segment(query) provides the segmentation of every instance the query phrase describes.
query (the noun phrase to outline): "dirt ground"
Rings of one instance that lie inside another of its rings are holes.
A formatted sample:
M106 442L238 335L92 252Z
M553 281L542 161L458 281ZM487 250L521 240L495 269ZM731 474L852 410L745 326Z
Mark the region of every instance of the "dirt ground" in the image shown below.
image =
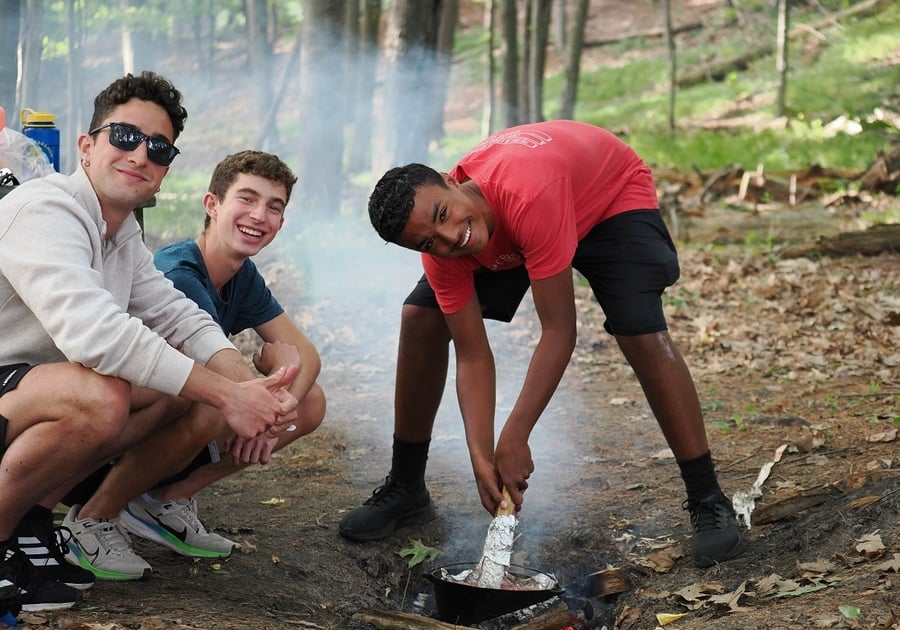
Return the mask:
M602 314L584 286L578 286L579 340L569 371L531 438L536 468L517 530L513 563L553 573L564 586L602 569L617 568L628 582L625 592L572 605L572 628L655 628L658 614L683 614L675 628L897 628L900 621L900 518L900 459L898 455L900 272L897 253L865 258L779 259L772 248L700 245L727 227L732 233L752 218L722 211L692 225L699 241L681 248L683 279L668 294L667 307L674 336L692 368L706 414L707 429L723 487L730 494L749 491L781 445L786 445L762 486L742 557L717 567L697 570L689 560L689 526L678 472L633 375L602 329ZM403 611L429 618L436 611L432 586L422 575L438 566L478 560L490 518L477 501L451 381L432 444L427 480L439 513L435 521L369 544L348 543L336 531L341 516L364 500L388 472L392 397L399 304L418 272L413 255L377 242L354 250L364 303L347 300L342 276L306 280L276 259L260 261L275 290L321 348L324 368L320 380L330 398L324 426L262 466L223 481L198 497L203 520L211 528L242 543L242 550L226 561L190 560L139 539L135 546L156 571L148 582L95 585L78 611L22 616L23 627L82 629L374 628L353 617L359 611ZM498 363L498 422L511 407L536 337L537 321L527 299L512 324L489 327ZM410 567L402 552L418 543L441 551L438 557ZM313 304L296 294L302 286L320 291ZM781 210L780 226L798 211ZM775 214L754 219L774 226ZM754 523L764 513L775 521Z

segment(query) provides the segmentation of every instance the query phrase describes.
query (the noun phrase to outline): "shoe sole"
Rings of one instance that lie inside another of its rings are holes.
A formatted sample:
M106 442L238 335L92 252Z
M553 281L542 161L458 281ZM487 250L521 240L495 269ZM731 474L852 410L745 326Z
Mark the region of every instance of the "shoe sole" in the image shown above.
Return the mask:
M408 513L388 522L385 526L378 530L366 532L353 532L339 527L339 532L343 537L356 542L367 542L382 539L388 537L398 529L402 527L426 524L437 517L434 504L430 501L429 505L414 512Z
M228 558L233 554L234 546L229 552L205 549L185 544L166 530L154 526L133 515L129 510L125 508L120 515L120 522L130 532L145 539L161 544L183 556L199 558Z
M63 602L61 603L40 603L24 604L20 607L22 612L38 612L52 610L58 610L67 609L72 607L78 602Z
M88 571L94 575L96 579L111 581L145 581L151 578L152 572L150 568L144 569L140 575L134 574L115 572L101 569L93 565L84 555L74 542L69 544L69 552L66 556L67 561Z

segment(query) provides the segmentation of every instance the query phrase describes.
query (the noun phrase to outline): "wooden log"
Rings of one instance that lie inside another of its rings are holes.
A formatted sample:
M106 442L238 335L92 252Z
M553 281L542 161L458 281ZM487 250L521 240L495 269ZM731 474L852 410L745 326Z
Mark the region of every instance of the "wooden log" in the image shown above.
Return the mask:
M364 609L352 614L353 621L362 621L382 630L467 630L466 627L440 621L429 617L396 611L383 611Z
M780 253L782 258L792 258L809 257L813 255L825 255L834 257L858 255L871 256L887 252L900 252L900 224L879 224L862 231L842 233L830 238L822 238L813 243L795 246L787 248Z

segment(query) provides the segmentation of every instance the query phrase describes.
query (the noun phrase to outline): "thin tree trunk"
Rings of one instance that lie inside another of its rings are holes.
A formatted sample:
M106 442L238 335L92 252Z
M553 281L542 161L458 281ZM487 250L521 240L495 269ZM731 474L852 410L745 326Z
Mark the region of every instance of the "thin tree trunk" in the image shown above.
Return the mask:
M459 17L459 0L442 0L441 5L437 39L437 65L435 75L435 96L433 108L432 140L438 140L444 136L444 118L451 75L456 29Z
M20 38L21 46L21 69L19 80L18 99L15 114L16 119L21 109L26 107L37 108L40 101L39 81L41 66L43 35L43 26L42 22L43 8L43 0L27 0L22 23L22 29Z
M60 126L61 131L60 154L60 172L69 173L74 170L78 158L75 154L77 137L81 131L88 131L79 128L79 122L85 118L81 114L84 105L83 90L84 81L82 68L84 24L82 4L71 0L67 0L67 33L68 45L70 53L66 60L67 78L67 98L66 115Z
M556 51L561 53L565 50L567 42L568 6L568 0L551 0L553 16L551 20L552 34L553 45Z
M580 61L583 48L585 27L588 13L589 0L577 0L576 9L572 24L566 58L565 73L565 80L560 100L559 118L568 119L573 119L580 71Z
M495 9L495 0L485 0L484 19L484 27L487 35L485 69L485 94L481 127L481 135L487 138L493 131L493 119L495 108L495 79L496 65L494 53Z
M503 48L502 83L501 94L501 112L502 124L504 128L519 124L520 118L518 106L518 44L517 13L516 0L500 0L502 5L502 17L501 21Z
M528 119L532 122L544 121L543 108L543 83L545 68L546 54L549 38L549 26L552 0L532 0L533 4L532 10L533 26L531 30L532 42L530 50L531 61L530 66L530 73L528 81L529 89L529 99L530 106Z
M787 34L789 29L789 0L778 0L778 12L776 46L776 56L777 92L775 104L775 115L780 117L786 114L786 101L788 58L788 38Z
M249 66L254 90L256 115L255 120L261 121L269 108L272 101L272 49L268 39L267 15L263 0L245 0L245 11L247 22ZM262 147L273 147L278 145L278 136L277 125L261 126Z
M670 131L675 131L675 109L677 85L676 58L676 53L671 14L671 4L670 0L664 0L665 40L667 52L669 78L668 123Z
M300 131L297 136L297 148L300 165L298 176L301 181L307 209L325 216L334 216L339 213L343 178L342 163L344 142L341 110L341 103L345 95L334 86L341 86L343 60L333 52L343 23L341 4L325 0L305 0L302 33L303 49L301 62L300 101Z
M367 171L371 168L372 155L371 154L373 118L373 100L375 89L375 77L377 69L378 53L377 39L381 15L381 0L363 0L362 28L356 63L357 69L357 83L354 90L353 124L348 157L348 168L351 173Z
M18 71L17 51L20 31L22 3L18 0L0 0L0 105L6 109L7 125L13 126L14 114L12 110L16 104L16 91Z

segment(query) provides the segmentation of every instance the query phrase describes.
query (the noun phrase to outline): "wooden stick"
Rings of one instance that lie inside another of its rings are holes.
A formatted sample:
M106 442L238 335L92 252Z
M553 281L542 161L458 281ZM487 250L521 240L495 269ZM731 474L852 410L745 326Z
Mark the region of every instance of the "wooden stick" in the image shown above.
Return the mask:
M353 620L368 623L382 630L467 630L465 626L460 626L444 622L428 617L395 611L382 611L367 609L356 612L352 616Z

